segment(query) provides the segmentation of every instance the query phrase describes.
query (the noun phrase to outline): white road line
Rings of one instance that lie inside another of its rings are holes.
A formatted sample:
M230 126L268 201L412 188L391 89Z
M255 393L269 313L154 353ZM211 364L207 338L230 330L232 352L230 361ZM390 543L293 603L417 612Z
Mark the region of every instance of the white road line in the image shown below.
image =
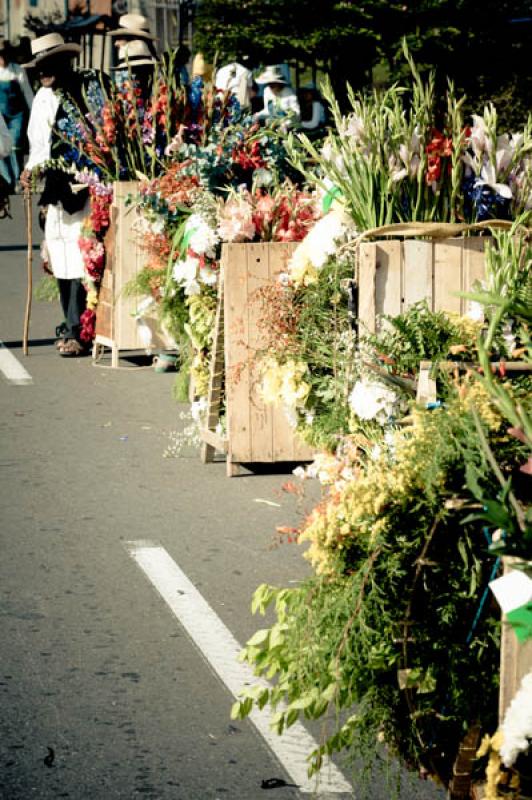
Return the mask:
M133 541L125 543L129 553L150 580L211 666L235 698L245 684L261 684L268 687L267 682L256 677L249 665L238 662L237 657L242 648L238 642L164 548L155 542L143 541ZM352 788L332 762L323 768L319 781L308 779L306 757L318 744L300 723L296 723L285 731L281 738L270 728L271 714L266 707L260 712L254 709L249 717L294 783L298 784L300 791L321 796L343 793L352 796Z
M11 383L18 384L29 384L34 381L31 376L22 365L6 346L0 340L0 370Z

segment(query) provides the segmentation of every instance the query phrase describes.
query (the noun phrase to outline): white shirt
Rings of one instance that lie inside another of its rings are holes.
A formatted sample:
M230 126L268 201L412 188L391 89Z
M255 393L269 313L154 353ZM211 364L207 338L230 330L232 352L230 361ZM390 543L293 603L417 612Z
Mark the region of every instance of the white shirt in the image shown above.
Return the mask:
M30 147L29 157L25 168L30 170L51 158L51 132L59 105L59 99L52 88L42 87L36 93L32 106L27 132Z
M259 119L264 118L275 117L275 108L287 114L292 113L299 121L300 115L300 108L297 96L292 88L285 85L279 94L275 94L268 84L264 90L264 108L256 115Z
M13 142L3 116L0 112L0 158L4 158L10 155L12 148Z
M308 129L312 130L317 128L320 126L325 124L326 118L325 111L322 103L316 100L312 102L312 117L308 120L301 120L300 124L303 129Z
M227 91L236 96L242 106L246 106L250 105L250 99L249 94L252 84L252 75L251 71L237 62L233 62L223 67L216 72L215 83L216 88L223 91Z
M0 81L3 82L17 81L20 85L21 90L28 108L28 110L31 109L33 98L33 93L26 72L20 65L11 63L4 67L0 67Z

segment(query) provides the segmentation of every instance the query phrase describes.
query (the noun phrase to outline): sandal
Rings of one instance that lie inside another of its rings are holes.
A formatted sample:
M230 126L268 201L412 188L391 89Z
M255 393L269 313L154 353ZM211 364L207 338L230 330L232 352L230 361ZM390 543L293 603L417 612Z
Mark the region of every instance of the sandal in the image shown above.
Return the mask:
M60 356L67 357L77 357L86 355L87 351L85 347L76 340L76 339L66 340L66 341L58 346L58 351Z

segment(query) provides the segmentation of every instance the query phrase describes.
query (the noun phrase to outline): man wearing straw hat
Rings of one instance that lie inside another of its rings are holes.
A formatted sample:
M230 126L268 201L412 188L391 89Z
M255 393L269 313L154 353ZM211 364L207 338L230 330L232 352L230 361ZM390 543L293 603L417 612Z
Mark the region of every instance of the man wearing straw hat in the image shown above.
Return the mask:
M253 116L256 121L271 121L284 118L283 127L287 128L299 121L300 117L300 109L296 93L289 84L280 66L274 65L266 68L256 79L256 83L265 86L264 93L264 108Z
M155 43L157 38L149 31L149 21L144 15L130 13L123 15L119 18L119 27L107 33L113 40L115 46L118 50L119 61L123 61L126 55L125 46L134 41L143 41L149 49L149 55L156 56Z
M121 58L115 70L115 81L118 85L123 81L131 78L140 89L143 97L146 99L150 96L153 83L154 68L157 62L152 55L148 46L145 41L133 39L127 42L120 48Z
M65 320L56 333L62 337L56 342L59 355L67 357L76 357L86 353L86 345L80 341L81 317L86 305L86 293L83 285L84 269L82 254L78 244L82 222L88 211L88 194L85 188L78 192L73 189L72 177L64 171L46 163L62 155L63 144L58 133L59 120L68 120L72 103L84 109L83 95L92 80L99 91L100 85L95 71L74 71L72 61L82 51L78 44L66 42L59 33L50 33L32 40L31 45L33 60L24 66L35 70L41 85L34 99L27 132L30 148L29 158L20 181L26 190L31 189L32 173L38 171L44 178L44 191L38 204L46 208L45 245L52 271L57 280Z

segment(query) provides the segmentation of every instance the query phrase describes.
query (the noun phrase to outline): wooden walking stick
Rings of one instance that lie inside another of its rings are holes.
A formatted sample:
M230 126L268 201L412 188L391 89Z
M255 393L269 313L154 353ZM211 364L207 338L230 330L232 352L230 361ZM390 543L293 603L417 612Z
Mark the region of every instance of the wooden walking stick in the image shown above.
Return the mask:
M26 221L27 243L27 289L23 339L23 354L28 357L28 340L30 319L31 311L33 283L32 278L32 254L33 250L32 231L32 202L31 189L28 188L24 190L24 200Z

